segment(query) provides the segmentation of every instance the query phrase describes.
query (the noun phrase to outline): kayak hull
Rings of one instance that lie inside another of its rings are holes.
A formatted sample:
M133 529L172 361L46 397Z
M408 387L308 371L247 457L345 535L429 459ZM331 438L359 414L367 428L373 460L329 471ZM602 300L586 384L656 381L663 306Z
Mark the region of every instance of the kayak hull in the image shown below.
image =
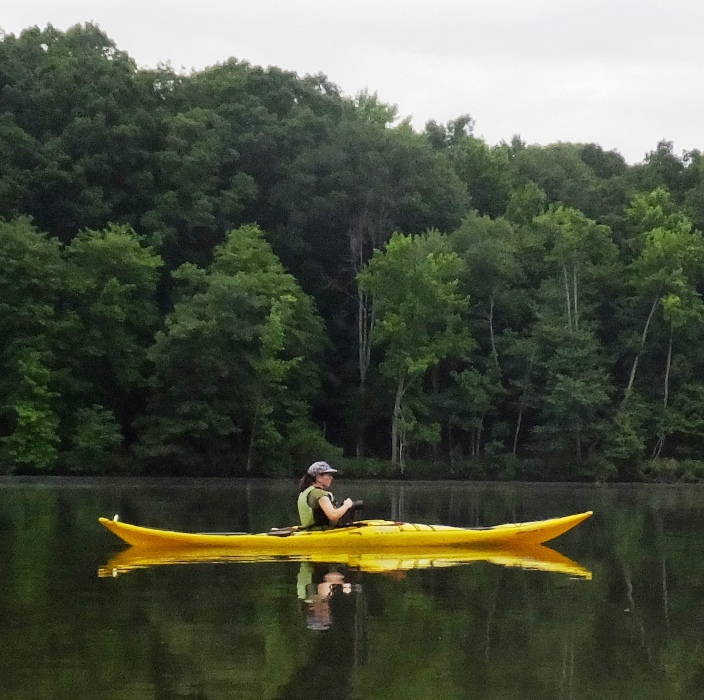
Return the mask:
M322 553L334 552L348 554L391 551L397 552L412 548L432 549L497 547L504 548L539 545L558 537L593 515L591 510L583 513L539 521L504 524L486 528L462 528L439 525L429 525L377 520L367 520L356 522L349 526L323 531L294 531L283 537L281 532L253 534L239 533L191 533L149 528L128 524L115 519L100 518L99 522L127 544L151 550L182 548L224 548L234 553L239 550L267 557L309 555L313 552Z
M115 577L134 571L158 566L202 564L257 563L272 561L303 561L315 564L331 563L344 565L369 573L401 572L418 569L443 568L482 562L499 566L544 571L564 574L588 580L592 578L591 572L576 562L543 545L531 545L512 549L507 547L461 548L439 547L427 549L411 546L395 551L356 553L314 552L303 555L266 556L257 551L223 547L185 547L148 549L133 546L117 554L98 570L98 577Z

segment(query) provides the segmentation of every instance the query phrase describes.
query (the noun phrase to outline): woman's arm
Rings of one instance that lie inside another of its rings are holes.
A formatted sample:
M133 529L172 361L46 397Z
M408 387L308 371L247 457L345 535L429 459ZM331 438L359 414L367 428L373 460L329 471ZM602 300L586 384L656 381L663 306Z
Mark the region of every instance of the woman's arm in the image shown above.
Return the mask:
M348 497L339 508L335 508L329 496L324 496L319 499L319 504L322 510L331 522L337 522L355 503Z

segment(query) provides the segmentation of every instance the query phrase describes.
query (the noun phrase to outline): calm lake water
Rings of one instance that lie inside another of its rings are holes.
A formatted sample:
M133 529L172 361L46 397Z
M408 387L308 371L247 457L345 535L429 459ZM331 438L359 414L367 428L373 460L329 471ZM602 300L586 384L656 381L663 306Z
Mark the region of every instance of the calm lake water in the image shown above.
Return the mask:
M119 573L109 562L126 547L96 522L101 515L152 526L184 530L260 531L295 522L295 486L292 482L85 480L0 480L0 697L4 699L128 700L150 698L349 699L690 699L704 696L704 489L696 487L586 486L396 482L337 482L336 495L365 499L364 517L469 526L538 519L593 509L595 516L550 544L575 566L573 573L509 566L490 560L448 567L368 572L342 565L277 562L161 565ZM339 583L328 597L325 580Z

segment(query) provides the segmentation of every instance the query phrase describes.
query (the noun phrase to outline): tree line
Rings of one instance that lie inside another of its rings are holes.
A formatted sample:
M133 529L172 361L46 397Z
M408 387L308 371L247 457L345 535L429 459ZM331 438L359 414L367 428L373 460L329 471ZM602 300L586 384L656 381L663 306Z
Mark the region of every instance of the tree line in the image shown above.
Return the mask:
M359 474L453 475L480 478L581 479L699 479L704 433L704 356L701 349L704 270L704 160L699 150L676 155L664 140L636 166L595 144L526 145L518 136L494 147L475 135L472 117L463 115L443 125L430 120L420 133L373 93L347 97L324 74L302 77L278 68L263 69L235 59L186 75L166 65L140 69L99 27L88 23L62 32L50 27L0 35L0 369L0 464L5 472L228 474L287 474L322 456L341 461Z

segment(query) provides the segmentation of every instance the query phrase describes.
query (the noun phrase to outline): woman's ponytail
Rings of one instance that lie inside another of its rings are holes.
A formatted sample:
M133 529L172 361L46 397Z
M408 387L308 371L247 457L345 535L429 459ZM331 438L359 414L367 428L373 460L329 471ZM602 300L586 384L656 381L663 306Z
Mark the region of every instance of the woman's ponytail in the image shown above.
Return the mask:
M299 493L303 491L315 482L315 477L307 473L306 473L301 480L299 484Z

